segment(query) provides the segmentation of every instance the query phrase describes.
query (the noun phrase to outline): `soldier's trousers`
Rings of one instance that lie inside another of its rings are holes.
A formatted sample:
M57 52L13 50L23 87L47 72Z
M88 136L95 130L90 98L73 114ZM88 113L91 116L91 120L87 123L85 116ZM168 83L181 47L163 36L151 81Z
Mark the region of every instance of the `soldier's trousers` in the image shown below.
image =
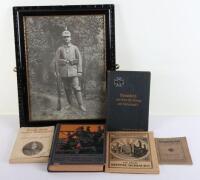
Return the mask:
M77 77L62 77L62 80L64 87L67 99L69 104L72 104L72 90L74 90L75 94L76 97L79 105L82 105L83 103L81 89L79 81L79 78Z

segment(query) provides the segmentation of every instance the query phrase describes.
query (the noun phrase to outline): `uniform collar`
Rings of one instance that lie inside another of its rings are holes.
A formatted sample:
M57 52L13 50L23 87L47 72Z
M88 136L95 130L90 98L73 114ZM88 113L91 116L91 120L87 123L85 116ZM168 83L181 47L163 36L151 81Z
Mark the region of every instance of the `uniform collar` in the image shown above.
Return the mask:
M67 44L69 45L64 44L64 47L71 47L72 45L72 43Z

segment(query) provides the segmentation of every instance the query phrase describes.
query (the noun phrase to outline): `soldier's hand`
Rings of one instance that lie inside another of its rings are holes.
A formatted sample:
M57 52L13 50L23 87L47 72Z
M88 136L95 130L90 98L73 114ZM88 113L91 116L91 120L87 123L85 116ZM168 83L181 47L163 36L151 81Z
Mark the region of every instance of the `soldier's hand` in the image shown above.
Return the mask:
M59 65L63 65L67 64L67 60L65 59L58 59L57 62Z
M82 73L78 73L78 77L81 77L82 75Z
M54 72L54 76L57 77L61 76L60 75L58 72Z

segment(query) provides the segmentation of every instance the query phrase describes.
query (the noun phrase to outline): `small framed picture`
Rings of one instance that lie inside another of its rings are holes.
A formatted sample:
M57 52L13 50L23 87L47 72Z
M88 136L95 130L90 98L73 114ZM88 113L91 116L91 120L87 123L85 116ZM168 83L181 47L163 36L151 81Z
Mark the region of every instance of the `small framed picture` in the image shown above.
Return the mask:
M57 123L71 123L75 122L88 123L101 123L105 122L106 98L106 74L107 70L115 70L115 47L114 24L114 5L75 5L71 6L44 6L22 7L13 7L16 56L18 87L20 126L33 126L54 125Z

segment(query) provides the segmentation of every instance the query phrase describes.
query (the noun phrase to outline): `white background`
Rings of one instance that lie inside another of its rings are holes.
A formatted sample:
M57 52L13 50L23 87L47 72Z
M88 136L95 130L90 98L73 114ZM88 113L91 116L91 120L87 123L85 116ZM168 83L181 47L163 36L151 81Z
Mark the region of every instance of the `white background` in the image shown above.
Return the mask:
M199 81L200 73L199 69L200 63L200 1L198 0L89 0L37 0L7 0L1 2L0 11L0 88L0 114L18 114L17 84L16 79L16 75L13 71L15 64L15 57L12 6L51 5L84 4L115 3L115 20L116 42L116 60L119 65L121 70L144 70L152 72L151 87L150 115L160 115L187 116L200 115L200 79Z
M1 116L0 121L0 140L1 144L0 153L0 179L16 180L29 179L84 179L131 179L135 178L140 179L164 179L168 180L173 179L196 179L199 177L200 161L200 147L198 142L200 122L199 120L200 112L199 108L200 106L200 72L199 68L200 64L200 0L89 0L11 0L1 1L0 12L0 115L13 114L16 116ZM49 5L86 4L95 4L98 3L115 3L115 9L116 54L117 63L121 66L120 70L144 70L152 72L151 87L150 115L150 130L153 130L156 137L186 136L188 140L189 146L194 164L193 166L174 166L166 165L160 166L160 175L140 175L93 173L71 173L51 174L46 172L46 164L8 165L8 161L19 125L17 116L18 108L16 73L12 71L15 66L15 57L12 8L14 6ZM180 116L175 119L174 116ZM165 114L165 118L161 117Z

